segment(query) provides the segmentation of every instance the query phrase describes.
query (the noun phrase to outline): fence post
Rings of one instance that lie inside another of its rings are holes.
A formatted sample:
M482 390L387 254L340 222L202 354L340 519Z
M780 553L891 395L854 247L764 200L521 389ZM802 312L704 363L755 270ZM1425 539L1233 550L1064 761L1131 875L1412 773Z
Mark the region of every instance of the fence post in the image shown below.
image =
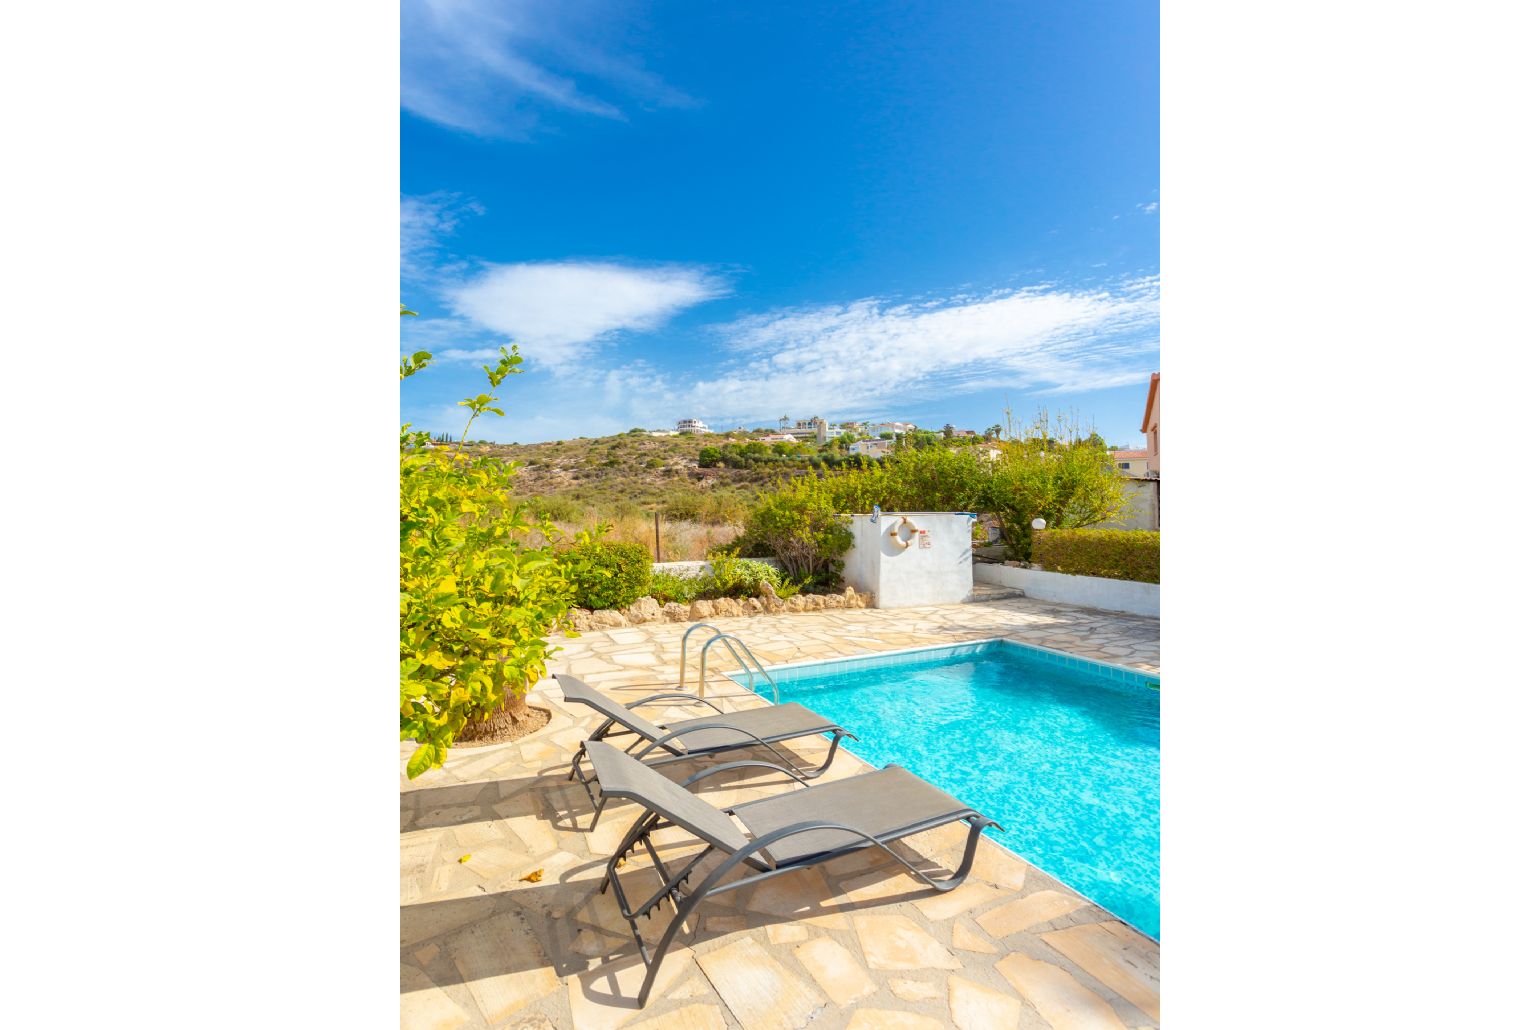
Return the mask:
M660 521L660 512L654 512L655 524L655 561L661 564L661 544Z

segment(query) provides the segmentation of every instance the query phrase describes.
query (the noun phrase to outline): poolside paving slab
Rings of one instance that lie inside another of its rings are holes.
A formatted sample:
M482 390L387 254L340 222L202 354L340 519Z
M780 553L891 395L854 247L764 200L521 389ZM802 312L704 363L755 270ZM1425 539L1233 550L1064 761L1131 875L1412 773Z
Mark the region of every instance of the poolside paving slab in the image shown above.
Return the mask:
M1158 945L986 837L965 885L940 894L874 849L725 895L702 905L667 957L645 1011L633 1003L643 972L630 931L609 894L598 895L606 858L640 812L635 804L612 802L591 833L592 807L581 785L566 781L569 756L599 720L589 708L565 705L552 679L534 686L529 702L551 710L550 724L512 744L454 748L445 765L401 786L401 1025L404 1030L769 1030L776 1027L882 1030L1009 1026L1073 1029L1158 1026ZM802 614L711 620L777 662L803 662L1002 637L1159 673L1159 621L1021 599L919 609L827 609ZM691 624L653 623L559 639L550 672L571 672L624 703L678 687L679 639ZM957 824L914 836L897 847L909 861L947 876L960 859L967 828ZM714 648L708 664L706 696L728 712L767 704L725 677L737 663ZM718 806L792 789L772 777L749 773L708 784L702 795ZM701 847L688 833L673 827L654 834L660 856L675 867ZM619 872L636 901L656 888L657 878L639 849ZM645 710L654 721L700 716L701 706L672 702ZM841 748L826 779L858 775L871 767ZM812 766L822 762L827 744L815 740L782 748ZM666 903L639 927L651 947L672 914ZM710 764L681 761L667 772L676 781ZM698 868L697 883L722 860L713 855ZM696 690L697 633L687 692ZM746 752L744 757L784 761L784 756Z

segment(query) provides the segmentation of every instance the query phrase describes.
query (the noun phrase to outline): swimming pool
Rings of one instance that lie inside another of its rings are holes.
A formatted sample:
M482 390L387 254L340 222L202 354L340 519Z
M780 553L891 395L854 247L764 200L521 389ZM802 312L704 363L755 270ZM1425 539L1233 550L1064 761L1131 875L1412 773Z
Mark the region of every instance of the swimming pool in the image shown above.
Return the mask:
M1155 939L1159 939L1159 689L1159 677L1002 639L771 670L783 701L796 701L854 732L861 740L845 746L874 766L898 763L1003 824L1004 831L987 831L1005 846Z

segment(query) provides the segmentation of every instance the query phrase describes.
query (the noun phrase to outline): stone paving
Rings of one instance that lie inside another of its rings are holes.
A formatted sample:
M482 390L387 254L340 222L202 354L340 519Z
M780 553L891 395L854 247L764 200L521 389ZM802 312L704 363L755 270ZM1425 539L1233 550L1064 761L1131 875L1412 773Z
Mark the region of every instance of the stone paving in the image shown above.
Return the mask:
M1069 1030L1159 1026L1159 945L985 837L968 882L950 893L937 893L879 852L853 855L706 902L671 949L645 1011L634 1006L642 968L611 894L597 895L605 861L640 810L612 801L594 831L585 832L593 811L581 786L565 780L570 756L599 720L589 709L563 704L554 680L538 683L529 699L554 713L547 727L514 743L455 749L445 767L401 785L401 1024L404 1030L547 1028L665 1030L817 1028L1043 1028ZM768 665L1002 636L1158 673L1158 620L1019 599L901 610L840 610L712 621L723 630L740 635ZM679 639L689 625L662 623L591 632L560 643L551 671L572 674L624 701L677 687ZM959 823L907 839L908 859L951 871L960 857L966 828ZM785 784L750 772L741 778L722 777L700 795L720 807L783 792ZM720 675L737 665L715 648L706 694L729 711L766 703ZM677 828L653 835L665 862L693 854L700 846ZM656 876L639 850L621 876L633 897ZM854 775L870 768L843 749L825 779ZM654 721L698 716L703 708L648 708ZM644 939L655 943L671 914L641 920ZM806 760L821 759L826 741L790 748ZM667 768L675 779L708 765L682 761ZM710 634L693 636L692 651Z

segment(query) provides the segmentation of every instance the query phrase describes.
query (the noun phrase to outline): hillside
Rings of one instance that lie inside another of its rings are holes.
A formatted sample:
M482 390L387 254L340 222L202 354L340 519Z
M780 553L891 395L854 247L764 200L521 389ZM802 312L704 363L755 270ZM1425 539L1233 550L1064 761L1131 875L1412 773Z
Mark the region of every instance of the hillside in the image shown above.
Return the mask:
M672 519L736 525L757 489L787 473L772 469L698 468L698 456L702 448L734 442L735 438L725 434L655 437L635 433L532 444L482 445L470 448L479 453L492 454L520 464L513 477L514 492L521 497L538 497L549 514L561 521L580 522L593 515L609 519L660 512Z

